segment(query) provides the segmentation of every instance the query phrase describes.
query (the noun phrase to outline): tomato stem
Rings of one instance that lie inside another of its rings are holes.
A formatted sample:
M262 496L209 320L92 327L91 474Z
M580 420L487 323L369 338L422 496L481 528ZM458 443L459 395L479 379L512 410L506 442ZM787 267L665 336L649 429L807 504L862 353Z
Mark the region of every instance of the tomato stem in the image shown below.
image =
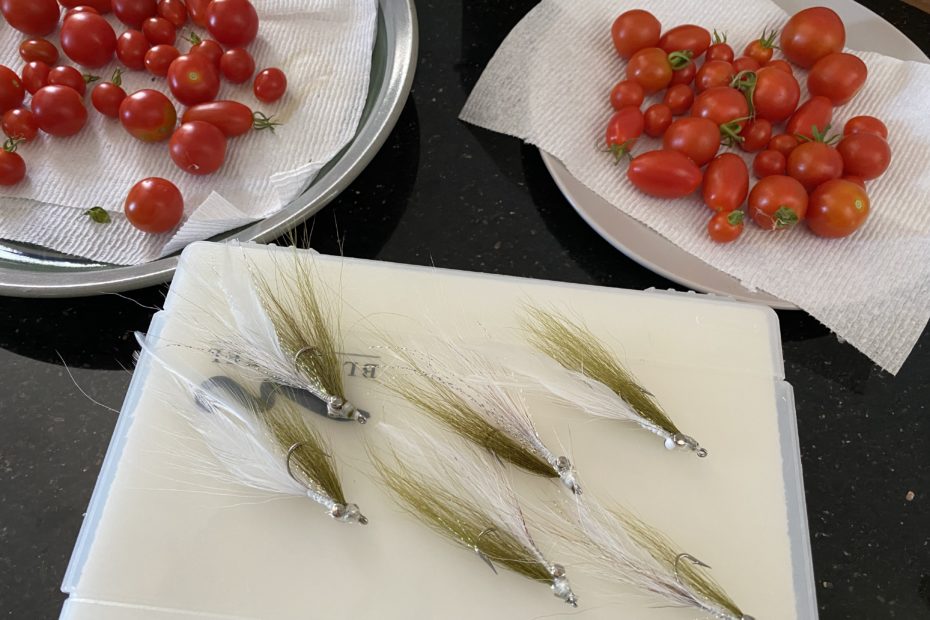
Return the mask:
M778 34L778 30L774 28L769 34L764 28L762 37L758 40L763 49L780 49L775 44L775 40Z
M20 144L25 142L25 138L15 137L11 137L4 142L2 148L5 152L14 153L19 145Z
M100 77L95 75L89 74L83 74L82 78L83 77L85 84L89 84L100 80Z
M773 218L775 229L789 228L797 224L799 220L797 213L787 206L780 206L775 212Z
M122 82L121 76L123 71L120 68L116 68L111 78L110 82L116 86L121 86Z
M812 137L808 137L800 134L796 136L801 140L805 142L820 142L829 145L834 145L840 141L841 137L839 134L828 135L828 134L833 124L827 124L822 131L815 125L812 125L811 130Z
M693 56L693 53L689 50L681 50L679 51L673 52L668 55L668 60L674 72L680 70L691 64Z
M619 164L621 160L625 157L632 160L631 150L636 140L631 140L620 144L611 144L608 146L608 150L615 158L614 164Z
M741 123L750 119L747 117L732 120L720 126L721 140L725 146L730 147L745 140L745 138L739 134L742 130Z
M715 28L713 31L713 44L719 44L727 42L727 37L726 33L718 33Z
M741 210L738 209L731 212L727 215L727 220L730 225L737 226L743 223L745 213Z
M199 35L195 31L190 31L187 37L182 38L194 46L198 45L203 42L203 41Z
M282 123L275 121L273 116L269 116L264 113L256 110L253 114L253 128L256 130L262 130L269 129L273 134L275 131L275 127L283 125Z
M735 88L743 93L749 106L750 118L754 118L755 112L753 99L758 80L755 72L750 70L745 70L736 74L731 82L731 87Z

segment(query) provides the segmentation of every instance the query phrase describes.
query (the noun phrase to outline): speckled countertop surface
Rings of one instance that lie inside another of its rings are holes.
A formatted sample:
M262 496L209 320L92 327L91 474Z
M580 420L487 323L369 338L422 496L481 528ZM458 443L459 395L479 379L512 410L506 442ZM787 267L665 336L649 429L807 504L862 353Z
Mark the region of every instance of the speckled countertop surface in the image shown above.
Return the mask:
M676 287L623 256L590 230L559 193L533 147L461 123L455 118L475 80L505 35L536 1L468 0L419 0L420 60L412 95L391 138L361 177L315 219L313 245L325 253L337 253L339 235L349 256L637 289ZM930 618L930 334L925 333L900 375L891 378L803 313L780 313L787 378L795 388L818 595L822 619ZM0 299L0 616L19 619L54 618L63 601L59 586L117 416L81 394L62 363L64 359L82 390L101 404L118 410L129 381L134 345L129 332L145 328L165 289L148 289L127 295L57 301ZM864 1L930 53L930 16L897 0Z

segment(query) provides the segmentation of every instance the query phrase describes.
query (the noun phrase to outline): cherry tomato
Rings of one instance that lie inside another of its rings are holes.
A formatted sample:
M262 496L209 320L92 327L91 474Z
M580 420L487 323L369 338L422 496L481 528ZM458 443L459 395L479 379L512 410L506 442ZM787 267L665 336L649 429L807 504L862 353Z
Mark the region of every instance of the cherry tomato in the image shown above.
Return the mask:
M276 124L272 119L260 114L253 113L247 106L235 101L213 101L188 108L183 115L181 123L189 123L195 121L203 121L215 126L229 139L246 133L253 129L272 129Z
M608 121L605 139L608 150L612 153L617 161L628 154L637 140L644 131L644 116L638 107L629 106L615 112Z
M220 87L220 80L218 74L210 60L202 54L188 54L177 57L170 65L167 76L168 84L173 95L183 104L189 106L213 100L216 96Z
M7 67L0 65L0 113L6 112L7 110L18 107L21 105L25 97L25 90L22 79L13 71Z
M18 142L12 139L5 142L0 150L0 186L10 186L18 183L25 177L26 169L25 163L20 155L15 152Z
M855 133L844 137L838 145L837 150L842 157L844 173L868 180L874 179L882 175L887 169L891 161L891 151L887 142L879 135L872 133Z
M863 189L866 189L866 185L865 180L860 177L855 176L851 175L845 175L840 179L853 183L857 185Z
M749 107L745 96L738 90L727 87L714 87L697 94L690 114L695 117L708 118L720 127L720 132L726 137L734 141L738 141L738 135L742 130L749 117Z
M771 61L775 44L775 40L778 34L777 30L774 29L770 32L763 30L762 37L748 44L744 51L744 55L753 58L761 66Z
M742 56L737 58L732 62L735 73L740 73L744 71L758 71L760 67L759 63L753 58L746 56Z
M715 157L720 147L720 134L719 127L712 121L705 118L685 117L674 121L665 132L663 138L663 149L677 151L688 156L698 167L702 167Z
M188 40L193 44L187 54L197 54L202 55L209 59L217 71L220 71L221 60L224 53L222 46L217 42L211 39L202 39L193 32Z
M60 9L56 0L0 0L0 12L11 27L28 35L41 37L52 33L57 26L60 15Z
M756 82L754 91L752 96L756 115L773 123L779 123L789 118L796 110L800 97L800 87L793 75L775 68L762 68L756 74Z
M673 120L673 115L669 106L663 103L651 105L644 113L644 131L649 137L656 138L662 136L671 124Z
M798 180L808 191L812 191L818 186L826 181L840 177L843 173L843 159L838 150L829 145L818 141L810 141L801 144L791 152L787 159L786 170L788 175Z
M711 45L705 53L705 62L716 60L724 61L729 63L733 62L735 57L733 49L727 42L726 34L720 35L715 30L713 34L713 41Z
M213 37L220 43L231 48L248 46L257 36L259 20L256 10L249 0L214 0L207 7L206 15L207 19L207 27Z
M119 60L128 68L135 70L141 70L146 68L145 61L145 57L151 46L142 32L138 30L128 30L119 36L117 40L116 55Z
M695 25L681 25L665 32L660 39L658 47L662 48L668 54L683 51L687 51L691 53L693 59L700 57L708 48L711 44L711 35L706 29Z
M173 134L169 143L169 150L171 158L178 167L187 172L194 175L206 175L211 174L220 168L225 160L227 141L222 131L213 125L202 121L194 121L189 123L182 124Z
M611 28L611 34L614 45L619 55L627 60L641 49L658 46L661 32L661 23L648 11L635 9L626 12L617 17Z
M69 87L76 91L82 98L86 92L86 87L87 83L97 80L96 76L88 76L82 75L79 71L72 67L68 66L59 66L51 69L48 75L48 85L59 85Z
M844 135L848 135L858 133L873 133L878 135L887 140L888 134L888 127L880 120L871 116L859 116L849 119L844 128Z
M257 99L266 103L273 103L278 100L285 94L287 87L287 82L285 74L280 69L274 68L271 68L262 70L256 77L253 86L253 91Z
M681 115L687 112L690 108L694 99L694 92L690 86L682 84L670 86L665 95L663 101L671 110L674 115Z
M744 211L737 210L728 212L725 211L715 214L708 223L708 233L711 239L718 243L728 243L733 241L741 235L744 229Z
M774 68L783 71L792 75L793 77L794 73L791 64L786 61L782 59L775 59L777 60L772 60L763 65L768 68Z
M713 211L730 212L740 208L747 197L749 189L749 175L747 167L742 158L732 153L724 153L715 158L709 165L703 177L702 197L705 204Z
M846 41L845 27L839 16L831 9L824 7L816 7L803 10L791 17L783 29L780 38L780 48L789 61L808 70L821 58L830 53L842 51Z
M664 198L680 198L692 193L698 188L702 179L702 173L696 164L687 156L677 151L667 150L645 152L633 159L627 170L628 179L639 190L649 195Z
M729 86L735 75L732 64L725 61L714 60L705 62L697 72L695 79L695 87L698 93L702 92L712 87L725 86Z
M106 19L99 15L87 12L82 12L67 18L63 23L60 34L60 39L63 51L72 60L80 65L93 68L100 67L110 62L113 58L117 42L116 34Z
M785 175L786 169L786 158L784 154L776 150L763 150L756 155L753 162L753 171L756 177L761 179L769 176L778 175Z
M169 21L176 28L181 28L187 23L188 12L183 0L159 0L157 6L157 15Z
M802 136L812 140L816 133L822 133L826 131L832 120L833 108L831 101L825 97L815 96L800 106L790 118L786 127L786 133L797 136Z
M24 142L30 142L38 135L38 126L31 111L22 107L8 110L3 114L0 120L0 126L7 137Z
M48 80L51 68L48 64L40 61L33 61L26 64L22 70L22 82L26 90L32 95L44 86L48 85ZM2 68L0 68L0 83L2 83L4 73ZM0 99L0 108L3 107L2 99ZM2 87L0 87L0 93L2 93Z
M749 194L749 214L759 227L769 230L777 230L791 228L804 218L808 207L808 193L798 181L788 176L774 175L760 179Z
M799 140L793 134L780 134L771 139L768 145L768 149L778 151L786 158L790 155L791 151L798 146Z
M71 87L59 85L49 85L38 90L33 96L31 103L32 113L39 128L50 135L62 137L70 136L79 132L85 124L87 119L87 112L81 95Z
M647 95L655 93L665 88L670 84L674 68L669 59L669 55L659 48L654 47L643 49L635 53L628 62L626 69L626 78L640 84Z
M19 53L24 62L40 61L50 65L54 64L59 59L59 53L55 45L45 39L39 38L25 40L20 44Z
M839 238L848 236L860 228L868 217L870 206L870 202L865 189L849 181L839 179L826 182L817 188L811 196L807 214L807 223L810 230L818 236L830 238Z
M112 11L112 5L111 0L59 0L59 3L64 7L73 10L80 8L87 10L88 9L100 14L105 14Z
M146 52L144 58L144 65L147 70L154 75L163 77L166 76L171 65L176 59L180 57L180 53L175 46L167 45L157 45Z
M183 214L183 198L180 192L174 184L162 178L152 177L140 181L131 188L127 196L124 206L124 212L129 222L137 229L150 233L163 233L174 229L180 221Z
M134 137L144 142L156 142L166 140L170 137L174 130L177 119L177 113L171 101L161 92L149 89L145 89L136 92L124 99L119 109L119 118L124 128Z
M816 62L808 75L808 88L812 96L824 96L831 100L834 106L839 106L849 102L862 87L866 80L868 71L864 62L856 56L846 53L830 53Z
M203 28L207 28L207 8L212 0L185 0L186 7L190 18L194 23L194 24Z
M101 113L112 118L118 118L120 106L127 95L121 85L121 77L120 72L118 69L110 82L103 82L95 86L91 94L92 105Z
M141 30L143 24L146 19L157 15L157 0L112 0L112 9L117 18L132 29Z
M172 22L162 17L151 17L144 21L142 27L142 31L147 40L154 45L163 44L174 45L177 36L176 29Z
M617 110L630 106L638 107L642 105L645 95L644 90L638 82L631 80L622 80L615 85L611 91L610 100L612 107Z
M772 127L771 123L763 118L757 117L756 119L748 122L739 135L743 140L739 142L740 148L746 152L756 152L765 149L771 140Z
M255 69L255 64L254 60L247 50L240 48L234 48L226 51L222 56L220 62L220 70L223 76L230 82L236 84L247 82L253 76ZM642 94L639 103L636 104L637 108L642 102Z

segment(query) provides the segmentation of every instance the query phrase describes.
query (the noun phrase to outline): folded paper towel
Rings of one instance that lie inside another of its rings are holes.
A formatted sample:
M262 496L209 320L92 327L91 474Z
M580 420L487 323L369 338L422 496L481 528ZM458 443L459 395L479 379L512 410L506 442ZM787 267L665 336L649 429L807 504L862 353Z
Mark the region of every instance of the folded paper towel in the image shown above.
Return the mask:
M740 280L746 287L763 290L800 306L891 373L897 373L930 319L930 123L930 65L894 59L871 52L855 52L869 65L868 83L852 102L836 110L833 123L839 128L850 117L868 113L882 118L889 127L893 161L888 173L868 185L873 210L864 228L848 239L825 241L802 229L772 234L749 225L738 243L722 246L709 241L705 227L710 214L697 197L675 200L655 199L639 193L626 181L624 168L593 146L603 141L605 125L612 111L607 97L611 87L624 76L625 63L615 54L609 28L619 13L645 5L667 26L696 22L726 33L736 50L759 36L764 28L781 28L788 16L770 0L721 0L710 3L684 3L677 0L649 0L648 5L629 0L542 0L508 36L483 73L460 115L463 120L492 130L516 136L558 157L573 175L613 205L641 221L693 255ZM659 142L644 137L634 151L641 152L659 147ZM806 72L795 70L802 87L802 101L807 100Z
M168 156L166 143L146 144L129 137L118 122L89 109L89 123L79 135L65 139L43 136L20 149L29 169L25 182L0 190L0 237L37 244L97 261L121 264L136 264L167 255L196 240L204 239L272 214L299 195L320 171L355 135L367 96L377 14L377 0L266 0L258 4L260 23L258 38L249 47L259 69L276 65L288 75L289 95L273 105L260 104L251 92L251 81L239 86L224 82L217 99L234 99L274 116L284 124L274 132L255 132L230 140L225 166L215 174L197 178L178 169ZM142 178L156 175L173 181L185 196L187 220L176 232L153 236L134 229L122 214L122 205L129 188ZM22 64L17 52L22 36L0 20L0 63L17 70ZM130 93L143 88L155 88L169 94L165 80L141 71L126 72L123 76L123 88ZM96 204L111 212L112 224L95 224L82 213ZM115 62L94 72L106 79L119 64ZM118 34L127 28L108 16Z

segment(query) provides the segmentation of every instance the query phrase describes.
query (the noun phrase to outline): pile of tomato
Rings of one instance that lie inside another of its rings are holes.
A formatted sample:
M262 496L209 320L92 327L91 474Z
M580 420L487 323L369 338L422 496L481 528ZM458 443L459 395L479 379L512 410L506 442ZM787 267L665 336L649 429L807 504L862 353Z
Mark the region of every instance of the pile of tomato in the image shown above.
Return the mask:
M717 242L732 242L743 232L745 212L761 228L775 230L791 229L803 220L811 232L822 237L845 237L856 231L868 218L870 203L865 183L884 174L891 160L887 126L877 118L859 115L846 123L841 136L831 134L834 108L848 104L866 82L868 70L862 59L844 52L845 26L837 14L826 7L813 7L793 15L780 33L766 31L737 57L724 35L693 25L677 26L663 33L659 20L646 10L631 10L617 17L612 28L613 43L620 56L627 60L626 78L614 86L609 97L614 110L606 129L606 145L618 162L630 156L627 179L642 192L656 197L679 198L701 189L703 201L714 213L707 226L711 238ZM662 148L633 156L632 151L642 134L662 139ZM750 170L743 158L732 152L719 153L724 146L756 154L751 168L757 180L750 190ZM806 70L810 98L799 105L801 92L794 65ZM647 97L654 95L662 100L641 110ZM773 57L778 48L786 59Z
M24 64L19 74L0 64L0 125L8 138L0 151L0 185L16 185L26 176L26 165L16 148L38 138L40 131L50 137L64 138L81 132L89 118L85 100L87 85L100 79L59 63L59 50L47 37L58 31L61 50L75 64L93 71L117 59L122 66L109 81L97 83L90 92L91 105L98 113L118 120L129 135L143 142L168 141L168 154L179 168L193 175L212 174L224 164L228 140L254 129L273 129L277 122L237 101L216 101L222 79L239 85L253 79L253 93L260 102L273 103L286 94L286 75L278 68L267 68L255 75L256 65L247 48L257 35L260 20L250 0L0 0L0 11L9 25L29 37L18 48ZM184 203L181 191L167 179L151 177L138 182L129 190L123 209L132 226L151 234L173 230L182 219ZM169 97L156 89L143 89L128 95L121 85L122 70L145 71L164 80L175 99L187 107L178 123L178 112ZM207 30L212 38L202 39L191 32L187 53L178 50L178 33L189 21ZM104 15L111 12L128 29L118 36ZM105 210L93 209L87 212L96 221L107 221Z

